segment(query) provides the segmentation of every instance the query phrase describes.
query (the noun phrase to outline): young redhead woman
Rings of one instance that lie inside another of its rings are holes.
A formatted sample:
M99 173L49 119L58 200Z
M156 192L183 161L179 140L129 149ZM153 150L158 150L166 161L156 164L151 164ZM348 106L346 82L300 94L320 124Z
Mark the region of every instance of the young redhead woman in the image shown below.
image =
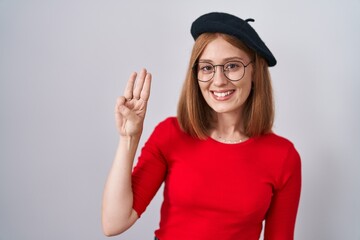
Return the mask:
M142 132L147 103L150 94L151 74L144 69L131 75L123 96L119 97L115 109L115 116L120 139L116 155L106 183L103 197L102 220L104 233L108 236L120 234L133 225L145 210L159 188L164 182L164 196L159 227L155 232L155 239L166 240L182 239L201 240L223 239L228 240L259 240L264 224L264 240L293 240L295 224L301 189L301 162L300 157L293 144L288 140L272 132L274 113L270 75L267 67L276 65L276 59L248 22L253 20L243 20L227 13L209 13L198 18L192 25L191 32L195 40L187 74L179 102L177 117L170 117L159 123L143 147L137 163L133 170L133 164L140 137Z

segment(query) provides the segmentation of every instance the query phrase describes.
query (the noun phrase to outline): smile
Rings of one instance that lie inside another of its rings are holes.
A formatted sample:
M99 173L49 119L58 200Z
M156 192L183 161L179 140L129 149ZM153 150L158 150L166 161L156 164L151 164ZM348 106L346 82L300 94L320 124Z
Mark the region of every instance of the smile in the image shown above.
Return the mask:
M221 100L225 100L229 98L231 94L232 94L236 91L234 90L230 90L228 91L220 91L222 92L216 91L211 91L211 92L214 96L216 99Z

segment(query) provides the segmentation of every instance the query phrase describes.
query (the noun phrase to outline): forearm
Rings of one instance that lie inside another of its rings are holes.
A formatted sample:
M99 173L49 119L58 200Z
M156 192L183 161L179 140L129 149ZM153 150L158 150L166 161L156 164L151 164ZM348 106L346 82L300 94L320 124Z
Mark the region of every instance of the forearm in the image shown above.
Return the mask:
M142 131L144 118L146 113L147 102L150 94L151 74L147 73L146 69L141 69L139 76L135 72L131 74L124 92L124 95L119 97L114 110L115 114L115 120L117 129L121 137L119 142L114 161L108 176L103 195L102 216L102 222L104 233L109 236L116 235L124 231L132 225L138 217L136 212L133 209L133 197L131 176L134 159Z
M133 196L131 180L131 176L133 164L140 137L121 137L118 146L114 160L106 182L103 195L102 218L103 227L105 235L115 235L120 233L130 227L137 217L134 212L133 207Z

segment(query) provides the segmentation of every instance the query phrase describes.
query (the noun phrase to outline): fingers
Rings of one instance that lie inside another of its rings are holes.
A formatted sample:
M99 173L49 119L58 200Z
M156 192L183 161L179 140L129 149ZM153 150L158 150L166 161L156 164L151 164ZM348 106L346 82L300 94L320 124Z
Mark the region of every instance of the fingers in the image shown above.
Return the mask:
M143 121L146 113L147 101L149 98L152 78L151 74L146 71L146 69L142 69L138 74L135 72L131 74L127 83L124 93L124 95L118 98L116 103L115 110L115 115L116 125L120 134L130 136L141 133Z
M147 73L146 69L142 69L140 72L136 81L136 83L133 93L133 98L136 99L140 99L140 95L144 84L145 79L147 75Z
M133 98L133 94L135 82L136 81L137 73L135 72L133 72L130 76L125 89L124 93L124 97L127 99L131 99Z
M126 98L123 96L119 97L118 96L115 108L116 109L121 105L122 105L126 102Z
M149 99L150 93L151 84L152 76L150 73L147 73L144 81L142 89L140 95L140 99L144 100L142 101L147 101Z
M115 111L114 109L115 114L122 113L123 110L125 106L126 98L123 96L119 97L118 97L115 107Z
M150 93L151 79L151 74L147 72L147 70L146 69L142 69L139 74L135 72L131 74L127 83L124 93L124 97L128 100L135 99L139 100L140 98L145 101L147 101L149 97Z
M128 118L131 114L131 110L126 106L126 102L129 101L123 96L122 96L118 98L117 101L115 108L115 113L116 115L120 114L120 115L125 117Z

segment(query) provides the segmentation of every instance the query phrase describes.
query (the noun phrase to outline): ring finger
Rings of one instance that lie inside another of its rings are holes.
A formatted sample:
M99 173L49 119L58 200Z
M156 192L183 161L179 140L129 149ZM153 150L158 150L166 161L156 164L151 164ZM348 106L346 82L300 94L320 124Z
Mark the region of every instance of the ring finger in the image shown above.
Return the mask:
M138 99L140 99L140 94L143 87L147 71L145 70L147 69L142 69L139 74L137 79L136 82L133 92L133 98Z
M128 100L132 99L133 98L133 94L135 82L137 74L136 72L133 72L130 76L125 89L124 93L124 97Z

